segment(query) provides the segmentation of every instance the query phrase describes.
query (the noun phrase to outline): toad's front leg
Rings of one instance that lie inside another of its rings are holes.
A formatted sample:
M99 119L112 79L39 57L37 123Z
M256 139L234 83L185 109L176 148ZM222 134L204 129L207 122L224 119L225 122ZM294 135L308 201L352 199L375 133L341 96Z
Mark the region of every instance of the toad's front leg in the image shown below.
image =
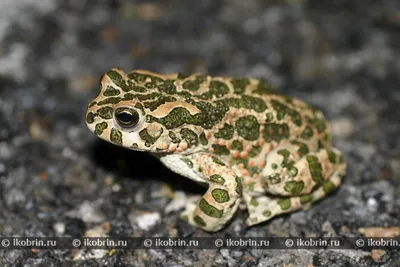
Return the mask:
M240 204L242 192L242 185L241 180L230 167L218 158L209 154L202 153L186 156L183 160L190 164L194 172L203 180L209 184L208 190L203 196L198 198L194 203L188 203L186 210L182 213L182 217L187 220L191 224L201 228L207 231L218 231L231 219Z

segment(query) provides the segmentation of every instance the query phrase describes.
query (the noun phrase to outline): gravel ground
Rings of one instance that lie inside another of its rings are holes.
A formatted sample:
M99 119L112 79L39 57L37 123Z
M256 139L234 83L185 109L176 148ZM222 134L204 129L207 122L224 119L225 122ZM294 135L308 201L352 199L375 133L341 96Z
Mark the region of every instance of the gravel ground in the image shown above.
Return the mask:
M348 164L348 173L341 188L333 195L315 204L312 209L278 217L268 222L248 229L244 225L246 212L240 212L229 226L213 236L267 237L272 236L362 236L360 229L379 225L383 233L394 235L392 227L400 226L400 110L400 2L396 0L339 0L335 1L303 0L236 0L166 1L0 0L0 236L65 236L82 237L90 231L101 234L132 236L199 236L210 235L180 221L178 209L189 194L203 192L198 185L168 171L149 155L122 149L98 140L86 127L84 120L87 103L98 93L98 81L102 74L112 67L119 67L127 71L138 68L162 72L198 72L229 76L249 76L267 79L285 93L299 97L322 109L333 125L335 145L345 153ZM0 250L0 266L359 266L400 266L400 251L322 250L264 250L244 248L239 250L118 250L112 253L59 250Z

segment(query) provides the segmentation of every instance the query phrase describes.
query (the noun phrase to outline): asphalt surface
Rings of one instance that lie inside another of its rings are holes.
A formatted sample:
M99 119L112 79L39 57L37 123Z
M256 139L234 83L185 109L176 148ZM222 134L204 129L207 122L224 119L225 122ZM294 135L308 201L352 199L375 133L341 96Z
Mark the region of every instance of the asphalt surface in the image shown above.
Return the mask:
M379 236L371 226L382 227L381 232L393 237L400 233L396 227L400 225L400 108L400 2L396 0L310 1L294 0L279 1L243 0L218 1L214 0L190 1L58 1L0 0L0 236L54 237L59 236L81 237L91 234L109 236L159 236L194 237L202 236L241 237L333 236L346 237ZM308 210L278 217L266 223L250 228L245 228L246 211L239 212L233 221L221 232L209 234L186 224L178 218L188 195L204 192L200 186L169 171L150 155L126 150L105 143L89 132L84 122L87 104L98 92L98 82L102 74L115 66L127 71L138 68L161 72L208 73L216 75L264 78L284 93L301 98L321 109L333 125L335 146L344 152L348 165L348 172L340 189ZM12 249L0 250L0 266L388 266L400 266L400 253L396 250L273 250L244 247L240 249L132 250L101 251Z

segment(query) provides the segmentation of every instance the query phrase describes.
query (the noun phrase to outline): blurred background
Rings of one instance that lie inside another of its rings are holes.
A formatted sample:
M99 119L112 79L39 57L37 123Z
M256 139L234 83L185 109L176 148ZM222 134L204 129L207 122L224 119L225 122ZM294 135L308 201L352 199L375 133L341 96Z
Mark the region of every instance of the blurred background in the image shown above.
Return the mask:
M247 214L241 211L223 231L212 235L255 237L278 236L393 236L399 235L400 191L400 2L396 0L329 0L325 1L313 0L207 0L195 1L173 0L156 1L98 0L0 0L0 236L66 236L81 237L90 232L107 236L206 236L211 235L182 222L178 217L189 195L204 191L198 185L168 171L156 160L144 153L128 151L99 141L87 128L84 121L87 105L98 93L100 76L111 68L118 67L126 71L139 68L164 73L181 72L189 74L196 72L225 76L241 76L263 78L286 94L299 97L321 109L333 125L335 145L345 153L348 164L348 173L341 188L333 195L317 203L309 210L278 217L266 223L248 229L243 225ZM72 262L80 266L400 266L400 251L327 250L323 251L281 251L249 249L237 250L155 250L101 252L26 250L0 250L0 266L71 266Z

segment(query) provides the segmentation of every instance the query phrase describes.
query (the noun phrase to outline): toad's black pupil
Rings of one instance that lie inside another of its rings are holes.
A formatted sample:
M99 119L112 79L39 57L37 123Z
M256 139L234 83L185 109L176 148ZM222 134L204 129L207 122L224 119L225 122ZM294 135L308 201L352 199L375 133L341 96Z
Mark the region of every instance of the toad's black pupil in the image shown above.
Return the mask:
M118 114L118 117L119 121L124 122L122 123L128 124L133 121L133 115L131 113L125 112L121 112L123 113Z

